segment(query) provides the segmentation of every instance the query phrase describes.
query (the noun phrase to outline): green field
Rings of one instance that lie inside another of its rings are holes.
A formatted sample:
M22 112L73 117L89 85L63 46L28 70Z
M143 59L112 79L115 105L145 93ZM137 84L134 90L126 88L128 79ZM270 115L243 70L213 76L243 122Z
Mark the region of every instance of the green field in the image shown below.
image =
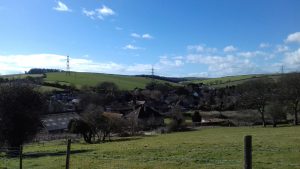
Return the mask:
M281 76L280 75L272 74L269 75L265 74L257 74L253 75L244 75L230 76L215 78L211 78L209 79L192 81L192 83L203 83L207 85L209 85L214 87L218 87L235 86L241 84L248 81L256 79L269 77L270 78L276 79Z
M0 75L0 78L15 79L23 79L27 77L42 77L42 74L15 74L11 75Z
M300 168L300 127L261 128L259 127L233 127L231 128L204 128L196 131L186 132L130 138L116 141L99 144L87 144L80 142L73 143L71 147L72 151L70 164L71 168L94 169L100 168L145 169L165 169L184 168L194 169L198 168L217 169L233 169L242 168L243 164L243 137L249 134L253 136L253 168L266 169L293 169ZM46 168L57 169L64 168L65 162L65 155L66 145L65 141L53 141L44 143L37 143L25 146L25 157L23 161L23 168L27 168L34 169L38 168L42 169ZM17 168L18 160L16 159L2 160L2 168L8 166L8 168ZM35 152L35 156L29 155Z
M47 78L44 80L47 82L56 82L63 83L72 84L79 88L83 86L94 86L99 83L107 81L116 83L120 89L125 90L129 90L133 89L137 87L140 88L144 88L147 83L151 82L150 78L139 77L120 75L103 74L97 73L87 73L71 72L71 76L66 76L66 73L47 73ZM162 82L167 82L165 81L157 80L155 81Z

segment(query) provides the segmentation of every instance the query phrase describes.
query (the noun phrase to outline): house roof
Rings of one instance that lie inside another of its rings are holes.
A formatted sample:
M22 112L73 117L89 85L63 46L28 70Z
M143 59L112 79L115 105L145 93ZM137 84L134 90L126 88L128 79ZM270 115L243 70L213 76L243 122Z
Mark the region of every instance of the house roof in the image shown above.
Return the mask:
M137 117L142 119L145 118L149 118L154 116L155 117L159 117L163 116L162 113L161 113L153 108L149 106L143 105L139 106L136 110L131 111L130 113L125 116L126 117Z
M41 121L46 130L49 131L62 130L67 129L69 121L73 119L79 119L80 117L77 113L73 112L70 113L68 113L52 114L46 115L42 117Z

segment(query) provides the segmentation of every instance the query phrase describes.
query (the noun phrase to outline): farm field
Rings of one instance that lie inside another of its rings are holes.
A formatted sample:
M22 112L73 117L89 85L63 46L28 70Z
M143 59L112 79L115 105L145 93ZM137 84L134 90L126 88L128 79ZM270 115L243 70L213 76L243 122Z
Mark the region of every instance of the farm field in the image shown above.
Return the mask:
M131 90L137 87L138 88L145 88L146 84L150 83L152 80L151 78L143 77L132 76L120 75L107 74L95 73L73 72L72 71L70 76L66 76L66 72L56 72L54 73L47 73L47 77L43 80L46 82L51 83L58 83L64 85L73 85L79 88L86 86L90 87L102 82L112 82L118 85L118 87L122 90ZM13 79L22 79L28 77L42 77L42 74L20 74L16 75L8 75L0 76L0 77L4 78ZM44 91L61 90L57 88L52 88L48 86L44 86L42 90L43 91ZM155 80L156 82L167 83L174 85L180 85L178 84L161 80Z
M1 75L0 78L16 79L23 79L27 77L41 77L44 75L40 74L13 74L11 75Z
M210 78L210 79L191 81L194 83L203 83L210 86L220 88L218 87L235 86L251 80L267 77L272 78L275 80L279 77L280 77L280 75L272 74L269 75L265 74L256 74L254 75L242 75L232 76L228 76L217 78Z
M140 77L129 76L119 75L104 74L96 73L87 73L71 72L71 76L66 76L66 73L62 72L60 73L47 73L47 78L44 80L47 82L56 82L63 83L72 84L79 88L83 87L84 86L94 86L99 83L107 81L109 82L113 82L118 85L121 90L131 90L137 87L140 88L145 88L146 84L152 81L151 80L150 78ZM156 80L157 81L163 83L167 81ZM175 83L170 83L173 84Z
M300 168L300 127L281 127L277 128L245 127L241 127L223 128L219 127L217 128L202 128L196 131L185 132L129 138L121 138L124 140L119 140L98 144L88 144L81 142L72 143L71 148L72 151L70 164L71 168L81 169L90 168L94 169L101 168L144 169L161 169L188 168L193 169L197 168L210 169L234 169L243 167L243 136L248 135L253 135L253 168L276 169L293 169ZM37 143L24 146L25 157L23 160L23 168L37 169L48 168L55 169L64 168L65 164L65 159L66 141L51 141L53 142ZM18 164L18 158L8 159L0 159L0 168L17 168Z

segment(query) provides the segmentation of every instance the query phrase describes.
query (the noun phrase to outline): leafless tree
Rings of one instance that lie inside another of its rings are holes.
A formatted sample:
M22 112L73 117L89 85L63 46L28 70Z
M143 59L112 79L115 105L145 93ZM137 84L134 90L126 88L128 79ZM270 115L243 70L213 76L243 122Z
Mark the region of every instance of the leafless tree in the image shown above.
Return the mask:
M293 114L294 118L294 125L297 125L298 123L298 114L300 107L300 73L289 73L291 74L286 74L282 76L279 80L279 84L281 87L281 97L289 104L287 104L292 111L291 113Z
M256 109L260 114L263 127L266 127L265 112L265 108L268 102L271 100L273 92L274 86L274 82L272 79L268 78L264 78L262 79L252 80L244 83L239 86L238 88L240 95L239 101L240 105L244 108L251 109Z

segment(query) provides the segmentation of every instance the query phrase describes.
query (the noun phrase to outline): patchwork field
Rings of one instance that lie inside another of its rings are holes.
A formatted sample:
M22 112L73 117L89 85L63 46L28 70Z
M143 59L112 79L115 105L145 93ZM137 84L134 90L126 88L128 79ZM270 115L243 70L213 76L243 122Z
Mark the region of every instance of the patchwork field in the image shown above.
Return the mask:
M262 127L234 127L230 128L205 128L195 131L130 138L124 138L120 140L98 144L87 144L80 142L76 142L71 145L72 154L71 155L70 168L82 169L111 168L134 169L161 169L188 168L193 169L197 168L230 169L242 168L243 164L243 136L248 135L253 135L253 168L276 169L293 169L300 168L300 127L260 128ZM66 145L65 141L51 141L53 142L37 143L24 146L25 156L23 163L23 169L49 168L54 169L64 168L65 164L65 155ZM8 159L2 158L0 161L0 168L18 168L18 158Z

